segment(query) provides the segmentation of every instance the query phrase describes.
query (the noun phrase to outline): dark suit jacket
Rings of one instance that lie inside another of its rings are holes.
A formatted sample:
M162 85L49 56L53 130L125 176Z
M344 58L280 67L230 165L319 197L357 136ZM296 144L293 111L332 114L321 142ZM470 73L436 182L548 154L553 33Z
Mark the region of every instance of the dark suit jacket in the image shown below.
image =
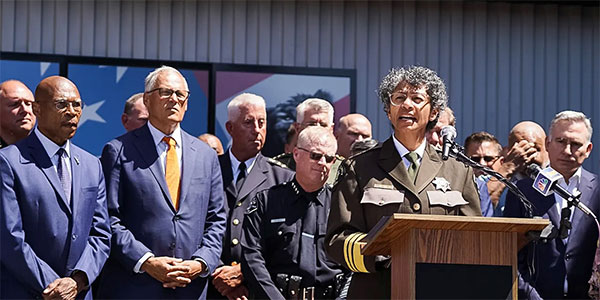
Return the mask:
M530 298L536 298L536 293L543 298L563 298L563 283L566 274L568 281L568 298L587 298L588 286L598 237L598 231L594 220L575 208L572 217L572 226L566 246L560 238L553 239L547 243L530 244L519 252L519 271L522 278L519 285L519 292L521 297ZM533 179L524 179L516 183L518 187L533 205L533 215L549 219L556 228L560 228L560 216L555 207L555 198L554 194L545 197L532 188ZM581 195L580 201L589 207L596 215L600 215L600 202L597 176L582 168L580 187ZM525 217L526 213L522 204L514 194L508 193L504 213L504 217ZM529 274L528 265L532 256L534 257L535 275Z
M101 160L106 176L108 205L113 233L113 248L100 282L98 298L205 298L207 278L199 277L186 287L173 290L163 288L161 283L145 273L134 273L133 268L145 253L150 252L157 256L166 256L187 259L201 258L206 262L210 273L218 266L225 223L225 214L223 208L223 191L220 171L216 153L204 143L182 130L182 169L179 208L176 212L172 203L165 178L151 134L147 124L142 127L110 141L104 148Z
M80 270L85 272L90 283L96 279L109 254L110 242L110 230L106 205L104 178L99 160L75 145L71 144L72 195L70 205L67 200L54 167L36 134L32 134L13 146L0 149L0 193L1 197L0 220L1 245L0 298L33 298L40 297L43 290L56 279L70 276L74 270ZM79 296L91 299L91 291L81 292Z
M257 192L267 189L275 185L292 180L294 172L289 169L284 167L272 159L266 157L259 153L256 158L254 165L244 182L239 193L235 187L234 176L231 169L231 163L229 150L219 157L225 192L227 199L226 205L227 217L228 215L225 237L223 244L223 251L221 257L222 263L229 265L233 262L241 262L242 256L241 241L244 213L250 201L245 201L252 199ZM235 244L231 242L234 238L238 241Z
M422 214L481 216L479 195L474 180L472 169L467 167L453 159L443 161L440 154L431 146L427 144L414 184L408 177L407 171L391 137L382 144L344 161L342 173L334 187L325 243L326 250L331 258L348 269L359 268L353 275L347 297L360 299L369 298L390 298L390 270L376 270L376 256L348 255L353 248L379 221L383 217L397 213ZM450 190L443 193L435 183L444 182L449 183Z

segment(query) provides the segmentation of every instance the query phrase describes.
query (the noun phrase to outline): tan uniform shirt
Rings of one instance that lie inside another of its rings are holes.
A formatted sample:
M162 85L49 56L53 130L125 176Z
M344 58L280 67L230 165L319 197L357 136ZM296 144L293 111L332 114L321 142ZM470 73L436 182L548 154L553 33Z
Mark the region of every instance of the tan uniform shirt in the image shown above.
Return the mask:
M343 169L333 191L326 240L326 249L331 258L354 272L347 298L390 298L390 270L375 271L375 257L360 255L360 241L381 218L396 213L481 216L479 196L475 183L472 169L453 159L442 161L440 153L427 144L414 184L408 177L406 168L391 138L381 145L344 161Z

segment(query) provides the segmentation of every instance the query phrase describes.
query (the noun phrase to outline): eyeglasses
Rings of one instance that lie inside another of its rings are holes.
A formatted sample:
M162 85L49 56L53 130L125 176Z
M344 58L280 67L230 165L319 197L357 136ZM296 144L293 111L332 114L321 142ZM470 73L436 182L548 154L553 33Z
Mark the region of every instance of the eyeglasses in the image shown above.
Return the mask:
M480 162L482 158L483 158L485 162L491 162L497 159L499 157L497 156L471 156L470 159L476 162Z
M304 151L309 152L310 156L309 154L310 159L317 161L320 161L322 157L325 157L325 161L328 163L329 163L333 162L336 158L335 155L332 156L324 154L311 151L308 150L300 147L296 147L299 149Z
M190 94L190 92L185 90L174 90L166 88L156 88L145 93L151 93L157 91L161 99L166 99L170 98L173 94L175 94L178 101L181 102L185 102L188 98Z
M62 111L67 109L70 105L73 110L76 111L81 111L82 109L84 104L81 100L73 101L69 101L65 99L59 99L54 101L55 106L58 111Z
M570 220L571 214L572 213L570 207L566 206L568 207L564 207L561 211L561 215L559 231L559 238L564 239L568 237L569 230L572 229L572 224Z
M394 106L400 106L407 98L407 94L403 92L395 92L389 94L390 99L390 103ZM430 102L418 94L417 95L413 95L410 99L413 104L417 106L424 106Z

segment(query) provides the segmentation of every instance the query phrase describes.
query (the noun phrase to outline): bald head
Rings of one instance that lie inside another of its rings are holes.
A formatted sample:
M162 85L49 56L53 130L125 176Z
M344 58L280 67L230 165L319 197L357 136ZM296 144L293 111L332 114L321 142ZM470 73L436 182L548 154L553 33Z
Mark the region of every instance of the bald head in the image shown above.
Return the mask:
M336 131L335 135L337 139L338 147L338 154L344 157L349 157L351 154L351 145L356 141L361 141L372 137L372 127L370 121L364 116L360 114L350 114L340 118L339 125Z
M222 144L218 137L208 133L207 133L200 135L198 138L202 141L209 145L210 147L216 151L218 155L223 155L224 151Z
M34 126L36 120L32 107L34 100L33 94L25 84L17 80L9 80L4 82L0 83L0 137L8 144L12 144L26 137Z
M523 121L516 124L511 130L509 134L508 141L508 148L514 147L513 145L523 140L527 141L534 144L538 154L535 159L534 162L542 166L546 165L548 161L548 155L546 151L545 145L546 135L544 129L538 124L534 122L530 121Z
M43 134L59 146L62 145L75 134L82 111L83 104L81 100L79 92L75 84L65 77L57 76L52 76L42 80L37 87L35 91L36 100L33 107L36 116L38 120L38 128Z

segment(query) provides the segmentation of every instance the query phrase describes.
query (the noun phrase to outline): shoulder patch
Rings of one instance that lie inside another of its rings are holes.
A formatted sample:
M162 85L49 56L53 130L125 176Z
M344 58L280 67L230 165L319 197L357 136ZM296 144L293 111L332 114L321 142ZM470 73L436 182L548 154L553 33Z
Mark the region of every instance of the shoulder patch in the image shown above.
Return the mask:
M267 162L273 165L274 165L278 166L282 168L289 169L289 167L283 163L275 159L277 158L277 157L282 156L281 154L277 156L276 157L276 158L267 158Z

